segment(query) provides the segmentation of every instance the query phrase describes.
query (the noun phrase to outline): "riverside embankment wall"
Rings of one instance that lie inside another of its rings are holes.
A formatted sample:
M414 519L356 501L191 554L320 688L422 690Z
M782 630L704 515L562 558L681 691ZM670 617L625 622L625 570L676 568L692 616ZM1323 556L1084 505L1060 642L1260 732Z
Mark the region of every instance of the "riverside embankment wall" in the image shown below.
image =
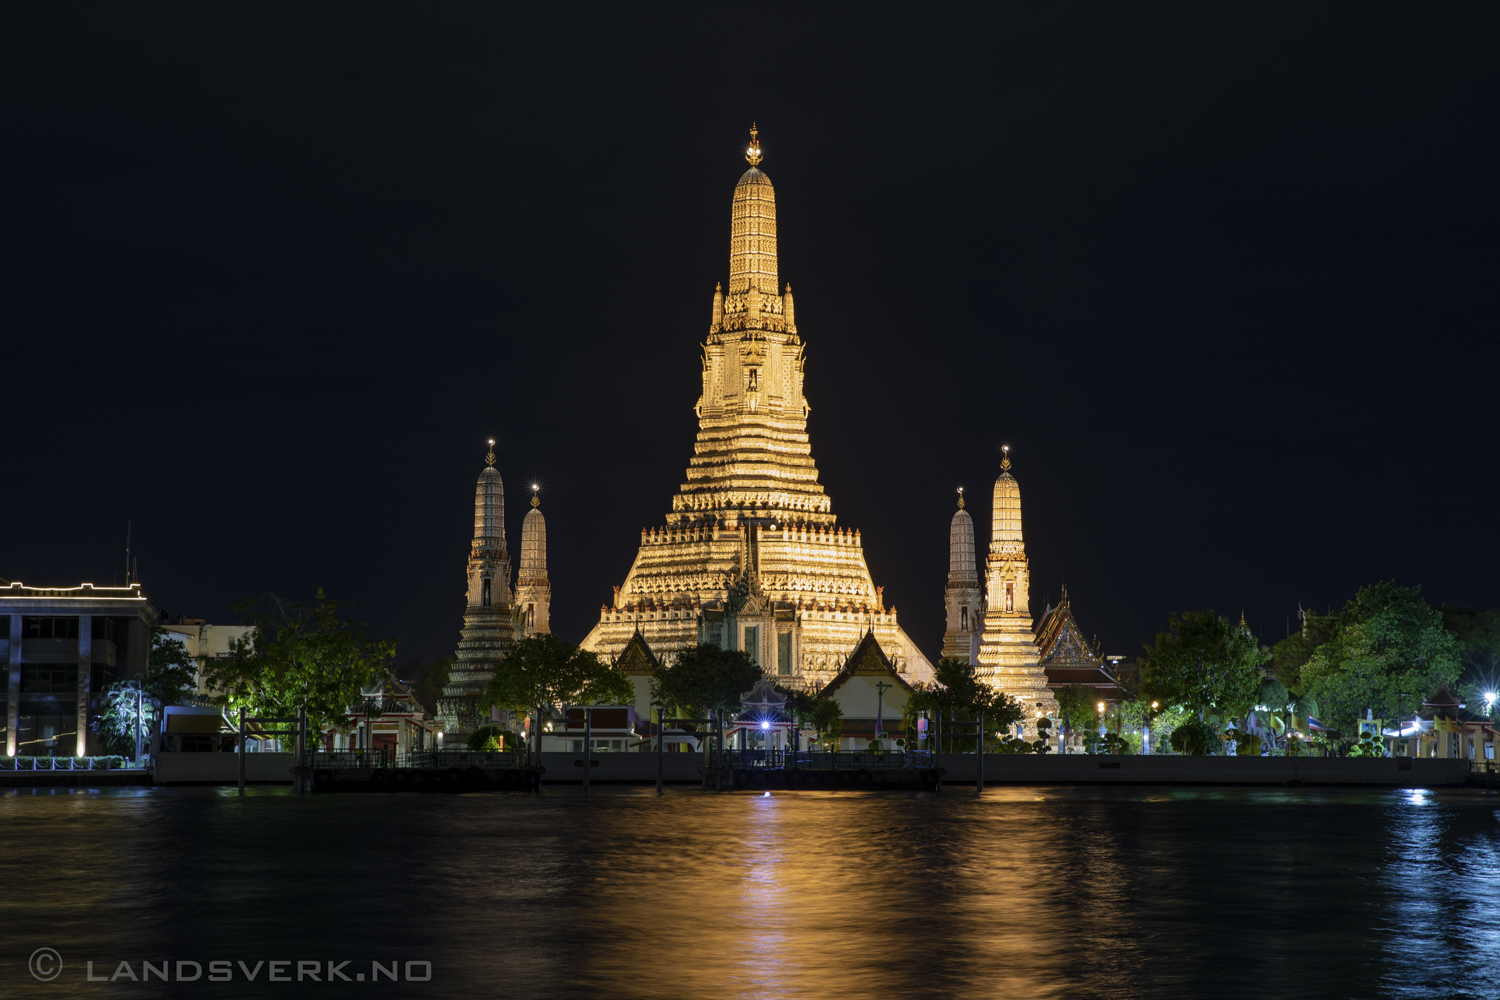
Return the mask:
M1331 785L1389 787L1434 787L1465 784L1471 774L1467 760L1388 758L1120 756L984 755L984 773L986 785L1104 784L1203 785ZM182 753L157 755L153 780L158 784L234 784L237 780L237 754ZM649 753L599 753L594 755L589 779L600 784L652 784L656 779L656 755ZM247 783L291 783L292 754L246 754ZM15 776L26 784L85 785L115 784L127 780L110 772L23 772ZM583 754L543 753L543 784L582 784ZM663 759L665 780L674 785L699 783L702 754L666 754ZM947 754L941 758L944 785L974 785L977 779L979 758L972 754ZM814 768L832 767L831 754L811 755Z
M1153 784L1176 785L1347 785L1432 787L1464 784L1469 776L1468 762L1461 760L1384 758L1132 756L1076 755L988 755L984 757L985 784ZM655 782L657 757L649 753L601 753L594 755L590 781L603 784ZM543 784L582 783L583 754L545 753ZM944 784L975 784L978 772L978 757L973 754L947 754L941 758ZM698 782L701 754L669 754L663 758L665 780L673 783ZM820 769L832 767L831 754L812 754L809 766Z

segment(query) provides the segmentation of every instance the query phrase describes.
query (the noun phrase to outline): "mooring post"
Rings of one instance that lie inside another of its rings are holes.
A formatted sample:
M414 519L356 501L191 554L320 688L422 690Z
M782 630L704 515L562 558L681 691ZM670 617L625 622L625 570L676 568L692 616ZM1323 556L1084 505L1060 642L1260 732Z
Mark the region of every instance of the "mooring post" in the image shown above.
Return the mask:
M977 775L976 794L982 793L984 789L984 715L982 708L978 714L977 755Z
M309 757L308 748L307 710L305 704L298 709L298 729L296 742L297 746L296 767L294 771L294 793L299 795L307 792L307 782L302 772L305 764Z
M941 757L941 735L942 731L941 722L941 709L933 713L934 742L933 763L935 778L934 791L940 791L942 778Z
M701 724L695 726L695 731L700 735L703 754L703 764L700 770L703 776L702 785L702 790L707 790L709 786L711 736L711 732L702 728Z
M590 775L592 762L591 753L591 709L585 706L584 775L584 789L586 797L591 795Z
M658 706L657 713L657 747L656 776L657 792L659 796L664 794L664 745L665 729L664 706Z
M239 709L238 754L237 768L238 774L238 794L243 797L245 790L245 781L246 767L245 762L246 740L245 713L244 707L242 705Z

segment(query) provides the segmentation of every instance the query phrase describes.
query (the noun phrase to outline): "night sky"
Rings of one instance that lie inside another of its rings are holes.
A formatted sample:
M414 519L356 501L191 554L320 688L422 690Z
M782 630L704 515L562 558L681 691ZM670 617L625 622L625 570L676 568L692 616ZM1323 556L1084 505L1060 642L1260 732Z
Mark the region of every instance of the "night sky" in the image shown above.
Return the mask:
M1037 615L1066 581L1080 624L1111 652L1133 656L1174 610L1216 608L1279 640L1299 607L1339 606L1360 584L1393 578L1449 605L1498 606L1496 272L1500 259L1497 8L1479 5L1042 5L996 11L757 5L487 7L279 5L11 5L2 16L0 339L5 416L0 577L40 585L122 582L127 518L148 595L171 613L230 623L234 603L270 591L305 600L321 585L399 646L402 662L451 654L459 636L474 484L495 435L514 559L529 481L542 483L557 634L581 640L630 567L643 526L662 524L691 455L714 282L727 279L730 205L749 123L756 120L778 198L781 278L793 285L807 362L813 454L841 525L860 528L872 577L922 650L937 657L954 486L968 487L983 545L1001 442L1013 446Z

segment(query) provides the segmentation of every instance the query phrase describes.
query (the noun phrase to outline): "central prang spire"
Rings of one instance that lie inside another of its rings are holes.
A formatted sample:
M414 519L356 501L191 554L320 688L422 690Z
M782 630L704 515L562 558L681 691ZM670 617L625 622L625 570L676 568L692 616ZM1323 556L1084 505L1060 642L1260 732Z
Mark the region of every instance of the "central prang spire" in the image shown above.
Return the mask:
M790 287L778 288L776 201L770 178L758 168L763 158L756 127L743 154L749 165L735 184L732 205L729 283L713 291L711 321L701 347L701 393L694 409L700 425L686 476L661 527L643 528L636 561L581 647L615 657L639 639L667 662L678 651L706 642L745 652L779 683L804 690L822 689L846 663L850 653L871 631L908 683L931 680L930 664L896 622L895 608L885 606L883 589L873 586L859 531L839 527L813 461L807 427L810 406L804 392L806 349L797 327Z
M703 346L703 391L694 410L701 421L697 449L668 522L755 517L770 521L804 520L833 525L834 519L811 455L806 428L809 406L803 392L805 352L795 324L790 288L778 294L775 193L769 177L755 166L762 157L755 128L745 157L752 165L737 181L732 202L729 292L716 291L708 340Z
M752 126L750 143L745 156L751 167L740 178L735 188L732 213L729 292L731 296L742 294L754 287L761 296L774 297L778 295L777 244L775 193L768 176L757 168L762 159L756 128Z

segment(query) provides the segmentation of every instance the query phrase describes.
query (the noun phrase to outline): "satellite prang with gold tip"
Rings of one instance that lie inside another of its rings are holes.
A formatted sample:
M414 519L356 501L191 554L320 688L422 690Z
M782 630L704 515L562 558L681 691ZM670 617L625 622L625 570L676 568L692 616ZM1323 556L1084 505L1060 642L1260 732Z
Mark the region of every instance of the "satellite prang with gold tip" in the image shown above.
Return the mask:
M449 747L479 726L478 703L498 663L513 644L515 630L510 587L511 573L504 529L504 486L495 464L494 442L491 438L485 466L475 486L474 531L468 563L464 623L449 681L434 713L443 728L446 742Z
M1060 709L1049 687L1044 669L1039 664L1040 654L1034 639L1034 623L1029 608L1029 568L1023 540L1020 489L1012 473L1008 445L1002 447L1001 473L994 484L992 538L986 564L986 608L975 662L975 676L989 686L1016 699L1022 706L1027 733L1034 737L1037 716L1055 717Z
M811 455L807 424L810 407L804 393L805 347L796 324L790 286L778 287L776 203L771 180L758 168L764 156L754 127L744 156L751 166L739 179L733 192L728 287L716 287L706 341L701 345L702 387L695 409L700 427L686 476L662 525L643 529L636 561L582 645L607 657L617 655L638 631L663 661L700 642L746 651L778 684L813 691L831 680L866 633L871 631L908 682L929 681L932 666L897 623L896 608L886 607L865 563L861 533L839 526Z
M950 566L945 591L946 627L941 656L973 663L975 644L982 628L984 604L976 567L975 533L973 519L965 508L963 489L959 487L956 511L950 523Z

